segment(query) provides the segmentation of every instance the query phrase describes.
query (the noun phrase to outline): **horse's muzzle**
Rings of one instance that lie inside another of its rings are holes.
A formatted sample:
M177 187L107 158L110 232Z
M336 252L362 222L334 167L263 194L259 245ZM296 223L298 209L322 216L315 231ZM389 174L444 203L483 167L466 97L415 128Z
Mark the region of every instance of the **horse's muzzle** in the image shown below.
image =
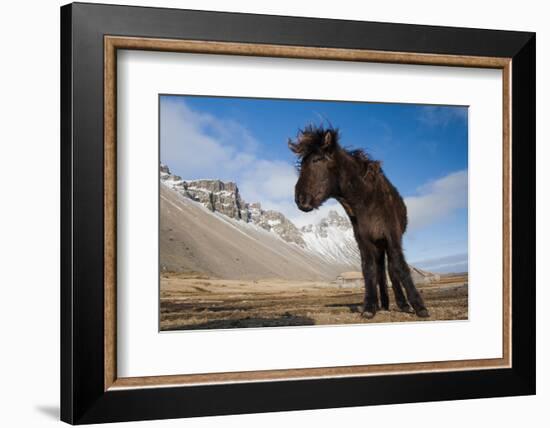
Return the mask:
M309 212L313 210L314 208L310 205L298 205L298 207L301 211L305 212Z
M310 200L310 198L305 197L302 195L296 195L295 200L297 206L301 211L308 212L312 211L314 208Z

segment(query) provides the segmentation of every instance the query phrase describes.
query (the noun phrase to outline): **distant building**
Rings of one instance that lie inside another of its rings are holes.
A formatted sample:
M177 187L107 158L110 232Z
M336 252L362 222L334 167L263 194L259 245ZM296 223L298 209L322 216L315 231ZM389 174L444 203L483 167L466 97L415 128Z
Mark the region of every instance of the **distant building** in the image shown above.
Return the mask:
M363 276L362 272L354 271L346 272L339 275L336 279L336 284L341 288L347 288L362 287L364 284ZM415 284L429 284L435 282L439 282L441 278L440 274L428 272L409 265L412 279ZM387 275L387 280L388 286L391 286L391 281Z
M435 282L439 282L441 278L439 274L426 271L420 269L409 265L411 276L415 284L429 284Z
M351 272L345 272L339 275L336 279L337 285L341 288L347 288L362 287L364 284L363 280L363 276L361 272L349 271Z

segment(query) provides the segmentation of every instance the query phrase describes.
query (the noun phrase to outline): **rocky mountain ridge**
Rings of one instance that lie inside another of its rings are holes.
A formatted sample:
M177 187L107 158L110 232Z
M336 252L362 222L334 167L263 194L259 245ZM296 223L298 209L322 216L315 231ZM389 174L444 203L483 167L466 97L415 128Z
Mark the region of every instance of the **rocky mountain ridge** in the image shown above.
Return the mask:
M288 219L282 213L272 210L264 210L259 202L249 203L243 200L239 192L238 186L233 182L225 182L216 179L184 180L180 177L172 174L167 165L160 165L160 176L161 182L182 195L200 203L212 212L218 212L231 218L256 225L275 234L285 241L296 244L301 247L306 247L305 242L302 237L302 232Z

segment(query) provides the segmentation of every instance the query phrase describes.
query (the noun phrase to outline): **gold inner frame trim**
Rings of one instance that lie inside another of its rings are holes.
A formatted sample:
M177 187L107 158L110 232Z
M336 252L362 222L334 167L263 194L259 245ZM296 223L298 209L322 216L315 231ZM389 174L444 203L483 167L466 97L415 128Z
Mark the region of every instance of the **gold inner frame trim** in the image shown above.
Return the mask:
M512 182L511 143L511 58L429 54L296 46L149 38L105 36L104 41L104 327L104 390L152 387L187 386L209 384L291 380L321 378L356 377L375 375L390 375L412 373L504 368L511 367L511 273L511 186ZM501 69L503 84L503 258L503 341L502 358L411 363L272 370L121 378L117 377L116 356L116 247L116 191L117 187L116 152L116 127L117 49L160 51L211 54L366 62L467 67Z

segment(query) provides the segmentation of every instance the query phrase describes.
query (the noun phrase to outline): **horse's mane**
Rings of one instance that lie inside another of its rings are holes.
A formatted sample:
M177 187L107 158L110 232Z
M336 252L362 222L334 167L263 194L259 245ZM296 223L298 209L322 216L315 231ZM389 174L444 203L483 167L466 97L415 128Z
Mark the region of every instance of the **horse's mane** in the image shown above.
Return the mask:
M380 161L372 160L369 154L364 149L349 149L340 146L340 134L339 129L331 126L326 128L322 125L318 125L309 124L304 129L299 130L296 143L292 143L295 153L299 159L303 159L311 153L321 149L327 132L331 134L333 143L338 148L354 159L359 166L363 177L373 178L382 173Z
M326 133L330 133L334 144L338 145L340 138L340 134L338 129L333 127L325 128L321 125L318 126L311 124L298 131L296 142L291 144L293 145L293 150L299 159L302 159L308 156L309 154L318 150L322 147Z
M376 160L372 160L368 154L362 149L355 149L353 150L343 149L346 153L354 159L360 165L363 177L373 179L377 176L382 174L381 162Z

